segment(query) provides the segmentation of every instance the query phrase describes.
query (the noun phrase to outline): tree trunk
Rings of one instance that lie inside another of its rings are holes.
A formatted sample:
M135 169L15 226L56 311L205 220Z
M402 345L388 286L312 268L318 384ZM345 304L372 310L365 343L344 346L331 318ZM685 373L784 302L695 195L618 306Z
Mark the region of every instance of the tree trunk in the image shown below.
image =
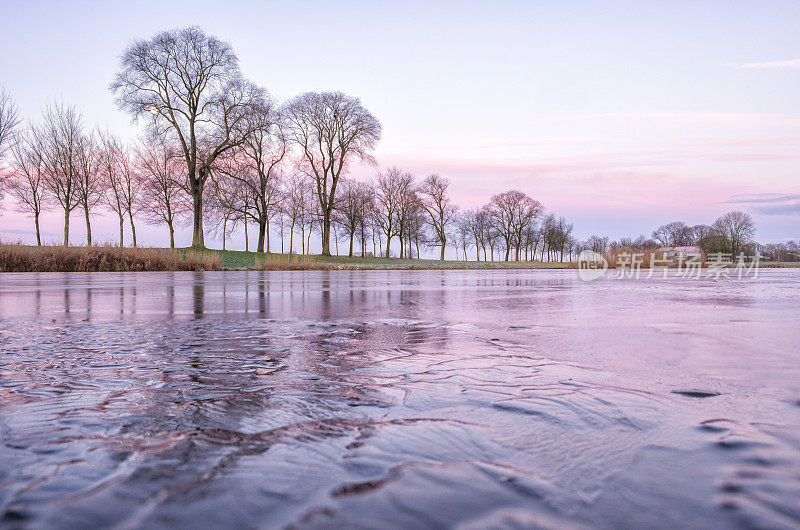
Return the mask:
M249 253L249 243L248 226L247 215L245 215L244 218L244 224L245 246L245 251Z
M257 247L256 252L264 252L265 239L266 225L265 219L261 216L258 223L258 236Z
M132 213L129 209L129 220L131 228L133 248L137 248L137 242L136 231Z
M266 248L266 252L269 253L270 251L270 233L269 218L266 218L265 228ZM262 247L262 251L263 253L263 249Z
M174 226L172 221L171 220L168 224L169 231L170 237L170 248L173 249L175 248L174 230Z
M323 211L322 242L322 256L330 256L330 242L331 220L331 214L330 209L325 208Z
M223 235L222 241L223 245L222 246L222 250L225 251L226 249L226 235L227 217L226 217L223 222L223 232L222 237Z
M348 257L353 257L354 236L354 232L351 231L349 241L349 250Z
M64 213L64 240L63 245L68 247L69 243L69 231L70 215L70 211L65 208Z
M199 248L205 248L204 242L203 221L203 184L201 178L196 177L190 173L190 178L193 203L193 224L192 247Z
M121 212L119 215L118 213L119 221L119 246L122 247L124 246L124 216Z
M87 246L92 246L92 238L90 220L89 213L88 204L84 204L84 210L85 220L87 232Z
M37 246L41 246L41 237L39 219L39 213L37 210L34 217L36 234L37 244Z

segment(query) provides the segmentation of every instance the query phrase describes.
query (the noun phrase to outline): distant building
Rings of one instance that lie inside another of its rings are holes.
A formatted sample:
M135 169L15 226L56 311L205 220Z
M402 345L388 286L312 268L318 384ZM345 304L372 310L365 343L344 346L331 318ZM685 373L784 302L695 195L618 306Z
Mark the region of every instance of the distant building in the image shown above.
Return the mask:
M656 251L666 260L671 260L674 262L685 262L689 259L697 259L702 260L704 255L703 250L698 246L661 246Z

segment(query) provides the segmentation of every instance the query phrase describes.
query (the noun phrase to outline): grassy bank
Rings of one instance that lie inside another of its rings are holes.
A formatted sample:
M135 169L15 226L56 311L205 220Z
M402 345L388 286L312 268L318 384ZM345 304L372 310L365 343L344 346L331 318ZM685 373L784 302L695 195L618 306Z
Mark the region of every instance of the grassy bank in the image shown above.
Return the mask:
M571 268L570 263L512 262L445 261L429 259L408 259L373 257L360 257L309 255L305 256L274 253L261 253L238 251L226 251L209 249L202 252L218 256L222 267L226 269L287 270L327 270L350 269L400 270L485 269L512 269Z
M39 247L14 244L0 244L0 272L64 272L207 270L370 270L431 270L454 269L520 269L571 268L569 263L442 261L438 260L332 256L312 255L308 256L209 249L199 251L185 248L172 250L160 248L121 248L109 245L86 247L43 246Z

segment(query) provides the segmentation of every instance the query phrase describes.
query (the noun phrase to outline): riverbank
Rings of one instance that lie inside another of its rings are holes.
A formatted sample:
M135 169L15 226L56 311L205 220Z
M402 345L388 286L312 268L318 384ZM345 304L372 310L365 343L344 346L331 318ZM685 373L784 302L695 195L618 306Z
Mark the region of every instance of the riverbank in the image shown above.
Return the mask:
M122 248L114 246L75 246L71 247L55 246L44 246L40 247L14 244L0 244L0 272L109 272L142 271L229 270L378 270L507 269L553 269L574 268L574 264L554 262L499 262L445 261L425 259L412 259L282 254L209 249L197 250L186 248L173 249L159 248Z
M0 244L0 272L90 272L232 270L449 270L576 269L578 264L567 262L513 261L445 261L430 259L409 259L374 257L305 255L210 249L198 250L187 248L170 249L166 248L122 248L108 245L87 247L83 246L44 246L40 247L15 244ZM795 262L766 262L759 265L764 268L798 268L800 263ZM613 260L609 260L609 268L616 268Z

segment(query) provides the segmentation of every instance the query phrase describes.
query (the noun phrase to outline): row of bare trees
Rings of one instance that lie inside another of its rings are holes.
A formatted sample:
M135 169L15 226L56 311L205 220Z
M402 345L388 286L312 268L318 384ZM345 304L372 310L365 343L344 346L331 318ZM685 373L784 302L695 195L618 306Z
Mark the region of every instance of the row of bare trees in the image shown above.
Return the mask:
M776 261L786 260L791 261L795 258L799 258L797 243L793 242L758 245L754 240L755 224L751 215L742 211L736 210L725 213L710 224L700 224L691 226L679 220L660 226L652 232L651 237L641 236L637 238L623 238L611 242L608 237L592 236L586 240L577 243L576 251L589 250L602 254L619 249L629 249L654 250L660 247L676 247L695 246L701 248L706 254L723 253L738 256L741 252L752 256L757 252Z
M196 27L160 32L152 38L135 42L122 55L121 68L110 87L120 108L136 119L145 119L151 135L164 138L174 144L184 164L186 189L192 201L193 247L204 247L203 223L206 188L211 182L218 199L234 188L243 187L252 195L251 199L262 212L258 214L260 251L267 236L270 178L289 150L293 150L295 171L310 178L319 205L322 253L330 256L330 236L337 189L340 179L354 162L374 163L371 153L381 136L381 125L357 99L338 92L309 92L296 97L279 108L264 90L244 78L232 47ZM214 183L214 173L227 174L235 183Z
M31 123L26 128L16 127L5 155L4 188L16 202L17 210L33 218L37 243L41 245L40 217L45 212L58 207L64 214L63 242L69 244L70 218L77 210L82 213L86 227L86 244L92 245L92 215L100 211L113 212L118 219L120 245L124 244L124 224L129 222L133 246L137 246L135 218L143 217L150 222L163 222L169 227L171 243L174 247L175 220L186 212L186 202L181 194L181 182L172 149L157 138L151 138L134 147L127 146L111 132L86 129L81 114L73 107L58 103L46 106L39 120Z
M300 236L299 252L310 252L312 232L320 235L322 255L331 255L331 242L348 241L348 255L372 253L391 257L395 240L399 257L420 257L422 247L437 247L442 260L449 245L466 258L472 247L477 260L570 259L577 249L607 247L609 241L596 237L581 243L572 236L573 227L563 218L545 214L542 204L518 189L494 195L484 207L460 212L450 197L448 180L434 173L418 183L412 174L395 167L380 172L370 183L351 180L347 175L354 164L376 165L372 153L381 136L381 124L357 99L338 92L308 92L281 104L242 75L232 46L194 27L163 32L130 45L121 56L120 69L110 86L120 109L146 125L142 141L128 146L111 132L88 128L78 110L60 102L46 106L39 119L22 126L18 112L6 90L0 91L0 167L9 168L0 173L0 193L5 189L35 222L37 242L41 244L39 217L49 209L60 208L64 215L64 245L69 243L70 216L79 211L84 217L87 245L92 243L91 216L98 211L111 212L118 218L120 245L124 244L126 221L130 226L132 245L136 246L136 219L167 226L174 247L176 223L192 225L192 246L205 247L205 231L221 234L225 249L229 235L242 226L249 251L249 227L254 224L258 233L256 251L269 251L271 229L278 228L283 252L287 235L289 252L295 252L295 234ZM737 251L752 239L752 219L741 212L731 212L710 226L689 227L675 222L654 231L653 239L664 245L694 244Z

